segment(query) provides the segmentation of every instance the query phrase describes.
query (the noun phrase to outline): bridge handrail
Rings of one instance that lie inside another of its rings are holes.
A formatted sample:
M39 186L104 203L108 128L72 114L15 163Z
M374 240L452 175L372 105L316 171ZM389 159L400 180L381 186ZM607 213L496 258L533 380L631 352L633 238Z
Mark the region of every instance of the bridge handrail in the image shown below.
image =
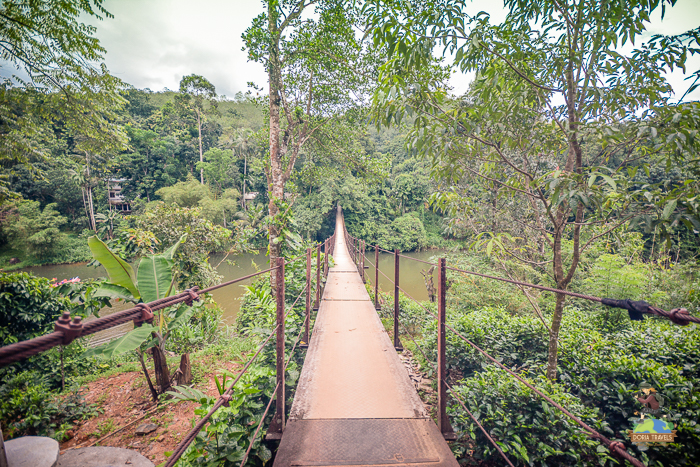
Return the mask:
M629 311L631 319L639 320L643 314L650 314L662 317L668 319L678 325L684 326L693 323L700 323L700 318L692 315L684 308L676 308L668 311L652 305L644 301L635 301L628 299L621 299L603 298L585 294L519 281L448 266L447 269L454 271L498 281L509 283L519 286L532 288L582 299L597 302L607 306L625 309ZM437 267L437 264L400 254L398 250L393 252L386 250L374 245L365 245L363 242L363 247L368 246L374 249L396 255L403 258ZM360 239L352 236L348 232L347 236L355 241ZM357 253L354 243L347 244Z
M439 322L441 327L448 329L520 382L532 390L587 431L591 437L599 440L614 454L627 460L635 467L646 467L646 465L628 453L623 442L611 440L600 433L581 420L555 401L532 385L468 339L427 308L403 289L390 278L364 255L364 244L360 244L360 248L356 248L353 243L359 239L351 237L355 256L359 251L363 255L362 262L366 260L397 289L417 304L426 312L432 316ZM513 465L495 441L468 409L459 396L448 383L444 377L439 380L446 387L489 440L496 448L501 456L509 465ZM396 312L394 316L407 334L422 354L426 361L434 366L436 373L440 375L438 364L430 361L425 352L415 339L413 335L403 324L400 320L399 316ZM574 294L578 298L593 299L606 304L604 300L612 300L578 294ZM477 275L517 284L519 282L496 277L475 273ZM468 273L472 272L446 266L442 259L443 268ZM532 284L522 283L521 285L531 285L538 289L544 287ZM559 289L544 288L545 290L556 292ZM677 322L674 318L669 317L672 321ZM695 318L684 314L684 317ZM398 251L393 252L398 255ZM442 411L442 407L437 410ZM405 257L411 259L416 258Z
M279 323L258 348L254 355L248 361L233 382L225 392L221 394L217 401L207 414L192 428L178 445L166 463L166 467L174 466L204 426L218 409L226 403L230 401L235 386L240 379L256 359L280 326ZM306 284L293 303L288 309L284 316L285 320L307 288ZM262 422L267 414L267 409L261 421ZM268 410L271 403L271 401L268 405ZM251 440L251 447L254 440ZM275 397L271 397L272 402ZM274 393L278 387L276 386Z

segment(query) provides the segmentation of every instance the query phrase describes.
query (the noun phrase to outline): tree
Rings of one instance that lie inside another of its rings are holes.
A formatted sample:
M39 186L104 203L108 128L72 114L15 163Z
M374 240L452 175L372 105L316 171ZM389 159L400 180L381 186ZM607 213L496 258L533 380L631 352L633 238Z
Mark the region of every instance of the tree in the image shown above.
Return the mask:
M42 159L48 154L45 146L35 144L37 136L50 132L53 122L62 121L68 131L78 132L95 139L123 142L124 137L116 120L117 113L125 102L118 92L123 86L120 80L110 75L101 60L105 51L93 35L96 28L77 21L81 14L100 19L112 16L104 9L102 0L7 0L0 5L0 58L29 75L28 83L15 76L0 83L0 142L0 158L29 165L32 159ZM18 112L17 104L28 98L41 103L41 108L35 108L30 112ZM26 92L21 94L18 89Z
M264 64L268 73L269 89L269 164L266 168L269 197L269 254L272 261L281 254L282 233L286 231L288 206L284 196L285 185L290 179L302 147L313 138L319 139L325 125L356 106L366 90L365 79L369 73L362 72L363 46L356 40L354 29L356 14L349 2L310 0L281 1L277 0L264 0L268 10L254 19L251 26L243 35L250 59ZM276 271L271 272L272 285L276 283ZM315 18L303 18L313 9Z
M193 74L183 77L180 83L180 95L178 96L180 104L194 113L197 124L200 162L204 162L202 136L202 128L207 110L205 104L208 103L210 109L216 107L216 102L212 100L216 98L215 86L202 76ZM200 181L204 185L204 168L200 169Z
M403 2L374 2L364 10L372 22L375 43L384 47L391 59L383 68L380 90L375 95L377 120L387 124L409 118L414 120L408 142L416 151L431 158L442 186L465 177L479 182L492 208L500 198L509 200L512 221L524 238L538 239L541 249L504 231L484 232L488 251L500 246L508 256L536 267L547 268L555 287L565 290L569 287L585 250L596 240L631 222L649 218L649 224L677 222L697 223L693 183L681 187L634 185L638 158L690 160L697 158L696 127L700 105L670 105L671 88L662 74L677 67L684 69L687 56L698 51L688 45L698 41L698 34L669 37L655 36L635 47L635 43L645 31L651 13L676 1L630 2L617 3L567 0L507 0L508 15L501 25L492 25L484 12L472 18L464 13L466 1L450 0L445 2L422 2L409 11L403 9ZM566 296L557 293L549 330L548 378L556 379L558 340ZM445 82L451 68L477 73L470 92L461 98L449 95ZM434 200L446 209L462 202L462 193L444 189ZM438 44L455 56L451 67L439 64L431 54ZM619 49L631 42L633 51L624 55Z
M57 212L55 203L48 204L42 209L38 201L21 200L9 209L7 222L4 229L9 235L14 244L24 247L29 254L38 258L42 258L51 254L61 239L60 227L68 221Z

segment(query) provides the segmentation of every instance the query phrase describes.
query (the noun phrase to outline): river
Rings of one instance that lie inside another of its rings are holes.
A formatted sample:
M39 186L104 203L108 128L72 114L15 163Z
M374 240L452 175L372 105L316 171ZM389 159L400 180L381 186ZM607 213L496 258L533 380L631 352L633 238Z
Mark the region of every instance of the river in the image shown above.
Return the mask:
M210 257L210 263L215 266L218 273L223 276L223 281L231 280L243 276L248 275L268 267L268 259L263 253L230 256L222 262L225 254L215 254ZM38 276L54 279L59 281L76 277L83 279L106 277L106 271L101 267L88 267L86 263L75 263L60 265L36 266L22 269L22 271L31 272ZM418 300L427 300L428 296L421 270L429 268L426 264L400 257L400 286ZM234 324L241 305L241 300L245 291L244 285L250 285L254 279L250 279L240 283L219 289L212 293L214 300L223 308L223 323L229 325ZM394 258L392 254L381 253L379 261L380 271L393 279L394 275ZM425 261L440 254L439 250L405 253L405 255ZM374 269L369 263L374 261L374 252L368 251L368 269L366 275L369 282L374 280ZM393 285L384 277L380 274L379 281L381 289L385 291L393 291ZM127 308L131 304L119 303L108 309L106 314ZM103 341L103 339L92 340L93 345ZM113 337L114 333L103 336L106 339ZM437 286L437 277L434 273L434 281ZM120 329L118 334L125 331ZM131 325L127 324L125 329Z

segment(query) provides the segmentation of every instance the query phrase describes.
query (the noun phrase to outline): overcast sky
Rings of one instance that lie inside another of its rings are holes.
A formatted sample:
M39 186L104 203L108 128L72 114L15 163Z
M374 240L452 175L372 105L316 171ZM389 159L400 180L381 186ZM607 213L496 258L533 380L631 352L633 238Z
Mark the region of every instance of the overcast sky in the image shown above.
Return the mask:
M105 6L115 17L96 22L98 38L107 51L106 64L113 74L138 88L149 88L156 91L166 88L177 90L182 76L194 73L205 76L215 85L218 93L231 97L239 91L247 92L247 82L252 81L266 89L267 78L262 65L248 61L240 36L251 23L252 19L263 11L263 4L257 0L105 0ZM660 13L653 18L649 33L678 34L700 25L700 0L678 0L676 7L667 10L666 18L660 22ZM491 0L472 1L469 13L474 14L482 10L491 13L493 22L502 21L506 13L499 2ZM689 82L684 82L682 73L675 73L669 78L679 97L687 89ZM465 91L472 77L459 74L451 79L455 92ZM700 69L700 56L689 62L689 70ZM700 100L700 88L691 97Z

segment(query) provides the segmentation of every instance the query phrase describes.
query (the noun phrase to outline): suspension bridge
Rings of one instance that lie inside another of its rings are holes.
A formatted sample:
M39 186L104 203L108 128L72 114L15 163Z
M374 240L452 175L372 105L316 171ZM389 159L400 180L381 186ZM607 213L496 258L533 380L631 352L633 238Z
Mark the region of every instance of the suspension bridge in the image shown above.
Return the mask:
M191 304L205 293L275 271L276 325L207 414L186 434L166 463L166 467L174 466L216 411L230 401L239 381L274 337L276 344L276 386L240 464L245 465L252 448L259 439L266 421L270 421L265 434L267 440L280 441L273 466L408 465L415 467L458 466L447 442L456 438L447 415L448 395L470 416L507 465L514 465L449 385L446 372L446 332L451 332L569 418L618 457L637 467L646 466L629 454L623 441L609 439L585 423L446 323L446 270L450 270L566 295L628 310L631 319L642 319L645 314L660 316L680 325L700 322L684 309L664 310L640 301L606 299L488 275L447 266L444 258L430 265L437 267L437 315L416 301L437 323L437 359L433 362L403 325L400 317L399 292L413 299L408 292L400 287L399 258L413 259L394 252L395 264L394 279L387 277L394 287L393 342L378 316L378 277L381 272L378 267L379 247L374 246L374 265L367 256L365 242L350 235L346 230L341 208L337 207L335 232L322 243L293 259L276 258L268 269L203 289L195 288L84 323L66 311L56 322L54 332L0 348L0 368L80 338L133 321L135 325L153 321L155 311L182 303ZM436 423L431 419L397 353L401 349L400 331L414 342L429 364L434 366L437 386ZM290 308L285 303L285 266L306 258L306 284ZM293 355L302 345L308 348L291 409L286 408L285 373ZM306 299L304 323L290 352L286 350L285 319L303 295ZM374 304L365 288L367 263L373 265ZM312 311L318 311L311 331ZM314 250L317 264L312 266ZM269 415L274 404L271 422Z

